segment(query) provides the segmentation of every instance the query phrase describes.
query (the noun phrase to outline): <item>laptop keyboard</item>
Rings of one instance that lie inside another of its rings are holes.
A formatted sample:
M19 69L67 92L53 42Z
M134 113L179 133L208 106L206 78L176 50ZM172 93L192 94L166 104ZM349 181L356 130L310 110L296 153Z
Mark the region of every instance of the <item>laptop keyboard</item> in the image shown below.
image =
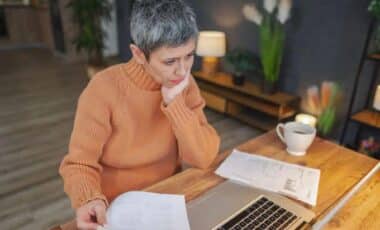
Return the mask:
M299 218L296 215L274 203L274 202L263 196L251 204L221 226L217 227L218 230L251 230L255 229L262 230L267 229L271 230L284 229Z

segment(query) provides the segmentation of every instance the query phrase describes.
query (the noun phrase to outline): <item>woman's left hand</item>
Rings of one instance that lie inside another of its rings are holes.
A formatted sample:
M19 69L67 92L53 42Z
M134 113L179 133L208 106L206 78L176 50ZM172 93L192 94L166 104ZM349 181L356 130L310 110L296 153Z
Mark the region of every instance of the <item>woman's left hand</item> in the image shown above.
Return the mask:
M178 85L174 85L176 86L170 88L163 86L162 85L161 91L164 103L166 105L170 104L171 101L178 95L189 85L190 79L190 73L188 73L183 81L181 81Z

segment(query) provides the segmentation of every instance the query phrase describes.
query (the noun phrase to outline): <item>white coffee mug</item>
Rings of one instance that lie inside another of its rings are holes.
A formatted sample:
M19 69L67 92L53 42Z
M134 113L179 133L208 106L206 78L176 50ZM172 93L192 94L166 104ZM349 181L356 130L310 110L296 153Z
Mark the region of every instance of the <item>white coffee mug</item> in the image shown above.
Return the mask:
M276 132L280 139L284 142L287 147L286 151L292 155L300 156L305 155L306 151L313 141L316 135L316 130L315 128L305 124L297 122L288 122L284 124L283 123L279 123L276 128ZM283 134L281 133L281 129L283 129Z

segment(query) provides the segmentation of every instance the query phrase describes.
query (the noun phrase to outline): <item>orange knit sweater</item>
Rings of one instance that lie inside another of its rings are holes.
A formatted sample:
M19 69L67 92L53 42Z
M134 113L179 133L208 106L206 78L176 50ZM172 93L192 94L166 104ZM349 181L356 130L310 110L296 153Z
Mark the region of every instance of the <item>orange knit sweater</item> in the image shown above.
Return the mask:
M138 190L171 176L177 169L181 161L199 168L207 168L213 161L218 151L220 139L214 129L209 125L203 112L205 103L193 78L191 78L189 86L167 106L163 105L160 86L145 72L143 68L132 59L127 63L113 66L99 73L92 79L79 98L75 120L69 146L69 152L62 161L60 168L60 173L63 178L65 191L70 198L74 208L78 208L87 202L97 198L110 202L121 193L132 190Z

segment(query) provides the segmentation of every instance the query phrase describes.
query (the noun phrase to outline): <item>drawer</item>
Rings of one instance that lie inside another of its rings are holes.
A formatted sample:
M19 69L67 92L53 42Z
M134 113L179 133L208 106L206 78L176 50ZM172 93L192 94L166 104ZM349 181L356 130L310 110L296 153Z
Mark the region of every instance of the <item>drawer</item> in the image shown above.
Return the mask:
M204 99L205 99L206 103L207 106L217 111L224 113L226 110L226 106L227 102L226 99L206 91L201 90L201 94Z

